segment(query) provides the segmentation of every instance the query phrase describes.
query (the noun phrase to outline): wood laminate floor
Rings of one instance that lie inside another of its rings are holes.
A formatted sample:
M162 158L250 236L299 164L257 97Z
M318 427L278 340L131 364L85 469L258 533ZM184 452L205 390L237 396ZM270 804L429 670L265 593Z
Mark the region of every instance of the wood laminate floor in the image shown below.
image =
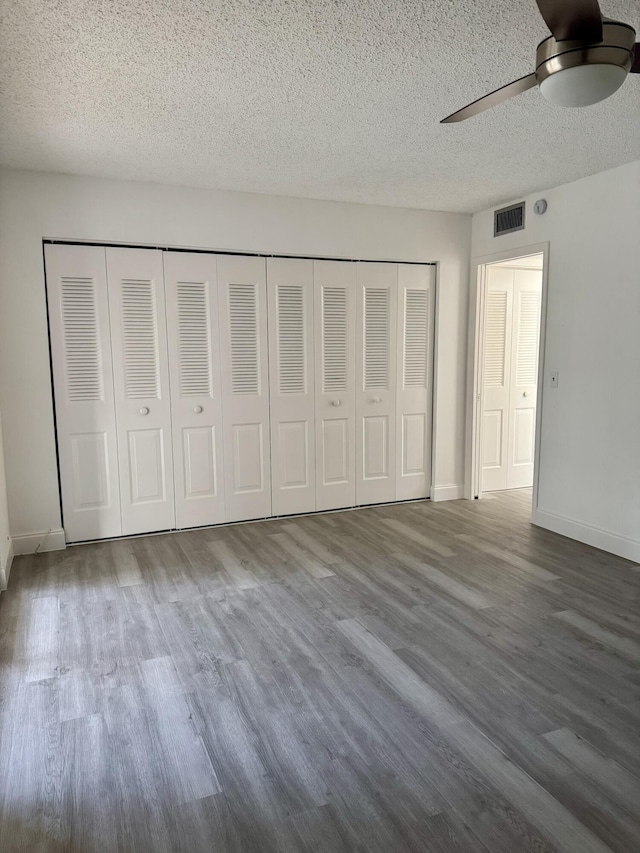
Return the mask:
M8 590L0 599L0 851L247 853L417 852L640 851L640 572L633 564L529 525L529 492L510 492L477 502L413 503L97 544L15 559Z

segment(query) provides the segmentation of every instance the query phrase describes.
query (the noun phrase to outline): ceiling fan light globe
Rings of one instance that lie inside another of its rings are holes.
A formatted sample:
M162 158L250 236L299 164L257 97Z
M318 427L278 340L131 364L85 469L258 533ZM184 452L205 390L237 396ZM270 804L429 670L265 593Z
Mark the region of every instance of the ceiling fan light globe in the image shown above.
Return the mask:
M561 69L547 77L539 83L540 91L547 100L556 105L564 107L585 107L599 102L606 99L617 91L623 83L627 75L627 70L617 65L598 63L591 63L583 65Z

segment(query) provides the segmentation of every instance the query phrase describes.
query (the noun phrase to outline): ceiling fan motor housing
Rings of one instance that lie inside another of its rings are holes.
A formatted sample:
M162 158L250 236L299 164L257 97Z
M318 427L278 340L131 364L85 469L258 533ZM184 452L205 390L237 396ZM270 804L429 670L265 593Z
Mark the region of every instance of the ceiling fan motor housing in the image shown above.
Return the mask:
M620 21L604 20L603 25L603 37L601 42L587 45L582 41L556 40L552 35L538 45L536 57L536 79L542 94L552 102L562 106L577 107L586 106L605 99L615 92L622 84L632 65L636 33L633 27Z

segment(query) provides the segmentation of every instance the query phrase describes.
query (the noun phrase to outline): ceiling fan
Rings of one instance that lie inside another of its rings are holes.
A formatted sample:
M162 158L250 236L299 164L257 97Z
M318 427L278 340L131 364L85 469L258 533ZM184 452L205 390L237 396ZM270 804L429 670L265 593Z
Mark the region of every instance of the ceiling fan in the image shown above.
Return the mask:
M640 42L635 42L636 30L628 24L602 17L597 0L535 0L540 12L552 34L537 46L535 71L496 90L446 117L441 123L458 122L475 115L537 85L544 96L555 104L568 107L582 107L596 103L612 95L623 83L628 73L640 73Z

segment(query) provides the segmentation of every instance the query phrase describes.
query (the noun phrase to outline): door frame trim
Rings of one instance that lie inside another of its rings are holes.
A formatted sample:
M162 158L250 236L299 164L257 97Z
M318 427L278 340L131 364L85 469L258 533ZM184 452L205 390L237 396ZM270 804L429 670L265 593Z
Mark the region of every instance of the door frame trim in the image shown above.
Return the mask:
M537 387L532 513L536 511L538 504L539 472L544 380L544 369L550 245L548 241L514 248L491 254L473 258L471 262L468 351L467 396L465 483L465 498L470 500L482 498L481 483L480 458L482 395L482 378L484 369L485 317L487 282L487 267L498 262L517 260L535 254L543 254L541 308Z

